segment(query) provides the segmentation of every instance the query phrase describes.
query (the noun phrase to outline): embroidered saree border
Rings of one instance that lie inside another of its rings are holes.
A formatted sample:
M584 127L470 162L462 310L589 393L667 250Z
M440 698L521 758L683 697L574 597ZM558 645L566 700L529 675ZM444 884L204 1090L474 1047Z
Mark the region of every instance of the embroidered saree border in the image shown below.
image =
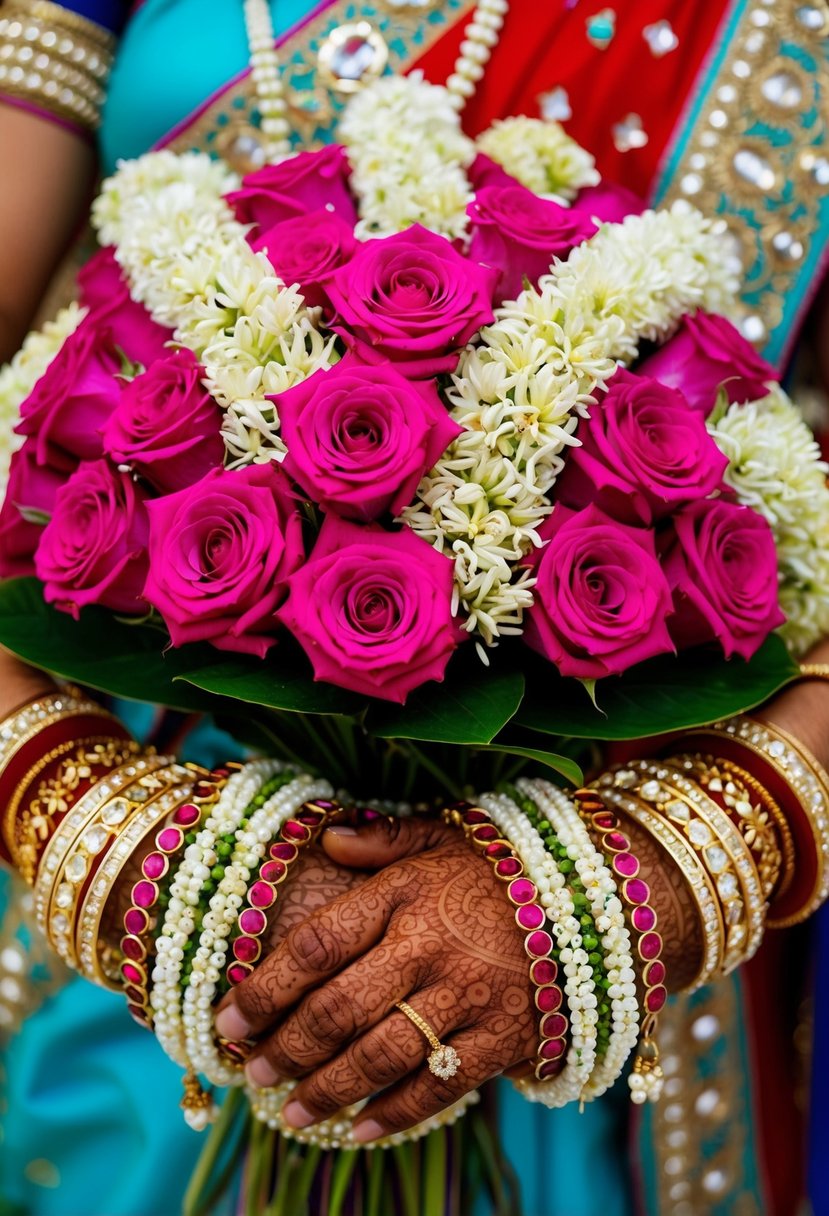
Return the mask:
M367 22L382 36L388 48L388 68L394 72L406 72L457 22L471 15L477 0L447 0L428 8L415 6L405 7L383 0L356 3L352 0L334 0L288 34L280 43L280 57L294 145L313 149L333 141L336 125L348 96L329 87L319 64L319 49L332 32L345 25ZM178 152L196 150L222 156L233 142L260 123L249 71L225 86L189 120L179 125L161 144Z
M779 367L784 363L825 265L829 234L829 8L824 0L736 0L724 21L722 37L700 77L696 93L665 157L654 193L655 206L685 198L708 215L722 215L744 268L747 333L763 345L765 355Z

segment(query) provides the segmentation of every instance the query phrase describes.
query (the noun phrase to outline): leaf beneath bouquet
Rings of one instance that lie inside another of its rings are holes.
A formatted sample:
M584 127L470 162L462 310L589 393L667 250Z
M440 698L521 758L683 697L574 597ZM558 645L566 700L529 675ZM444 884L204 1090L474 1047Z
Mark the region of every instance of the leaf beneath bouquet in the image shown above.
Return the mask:
M33 577L0 582L0 643L29 663L56 675L113 695L189 711L215 709L215 701L193 687L174 683L176 675L194 660L187 650L163 652L165 637L158 629L142 624L126 624L104 608L88 607L83 610L78 621L44 602L42 585Z
M401 738L466 745L489 744L520 707L524 689L524 676L518 671L499 671L484 667L476 658L464 666L459 663L451 665L444 684L429 683L409 696L405 706L373 704L366 718L366 727L371 734L383 738Z
M280 641L273 651L265 660L247 656L217 656L217 651L211 650L211 661L197 668L192 666L175 677L177 682L186 682L198 688L239 701L272 709L299 713L354 716L365 707L365 698L323 682L315 682L308 661L295 653L290 641Z
M564 777L568 782L577 787L582 785L584 781L583 771L576 761L566 756L541 749L496 742L489 745L479 745L478 750L485 751L498 752L535 761L557 772Z
M797 674L797 667L780 638L772 635L749 662L736 658L727 660L707 650L688 651L676 657L659 658L637 666L623 676L606 678L595 683L596 708L580 681L536 674L528 682L527 693L513 724L549 734L612 740L634 739L707 724L747 710L765 701Z

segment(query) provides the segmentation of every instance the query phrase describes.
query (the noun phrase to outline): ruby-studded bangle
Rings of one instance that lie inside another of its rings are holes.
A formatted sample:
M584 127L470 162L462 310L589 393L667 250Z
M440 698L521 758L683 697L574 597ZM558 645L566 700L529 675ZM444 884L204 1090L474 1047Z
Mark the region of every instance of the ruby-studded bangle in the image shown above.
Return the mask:
M663 939L657 929L657 915L650 902L651 894L649 884L640 876L640 863L631 850L631 841L623 830L618 815L603 802L596 790L582 788L574 795L579 812L586 826L594 828L598 836L598 847L606 856L613 871L621 881L618 888L623 901L626 905L638 955L642 963L641 980L644 988L643 1005L645 1012L639 1049L629 1081L633 1101L657 1100L662 1090L663 1076L657 1048L653 1041L658 1015L667 1001L666 968L662 959Z
M250 973L261 954L262 944L261 939L267 928L269 911L277 901L279 887L287 878L290 866L296 861L301 850L314 842L330 818L342 810L340 804L327 800L315 800L304 805L297 814L282 825L278 839L270 845L268 853L247 893L245 904L240 911L231 945L233 957L225 973L228 984L233 987L243 981Z
M154 950L149 940L156 926L156 912L161 895L161 883L170 871L171 859L183 850L187 842L187 835L195 829L207 808L215 802L232 770L229 765L200 775L185 801L172 813L156 833L152 849L143 860L141 868L142 876L132 887L130 907L125 911L123 922L125 932L120 943L124 959L120 969L129 1013L138 1024L152 1029L153 1015L149 1000L148 957Z
M444 811L444 821L462 828L469 843L490 862L497 878L506 885L506 895L515 909L515 922L525 934L524 947L530 959L530 976L535 988L535 1003L540 1015L540 1040L534 1075L541 1080L549 1080L560 1071L565 1051L569 1022L562 1009L564 997L558 982L558 965L552 955L556 945L552 936L543 926L547 920L536 884L525 875L523 862L509 841L504 838L486 811L466 803L459 803Z

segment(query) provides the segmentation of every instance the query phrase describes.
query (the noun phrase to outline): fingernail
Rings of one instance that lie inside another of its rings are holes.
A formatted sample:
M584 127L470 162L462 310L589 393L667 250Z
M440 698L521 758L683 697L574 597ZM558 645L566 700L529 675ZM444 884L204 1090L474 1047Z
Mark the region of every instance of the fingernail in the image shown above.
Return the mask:
M378 1140L385 1134L385 1130L381 1124L374 1120L369 1119L355 1125L352 1132L353 1138L356 1142L361 1143Z
M220 1036L231 1041L247 1038L252 1028L234 1004L229 1004L218 1012L215 1019L215 1029Z
M339 836L354 836L358 834L355 828L345 825L336 825L327 829L327 833Z
M266 1057L258 1056L249 1062L245 1067L245 1074L249 1083L258 1088L263 1088L271 1086L281 1079Z
M310 1113L298 1100L294 1100L287 1103L283 1108L281 1114L284 1121L290 1126L297 1129L305 1128L315 1122L315 1116Z

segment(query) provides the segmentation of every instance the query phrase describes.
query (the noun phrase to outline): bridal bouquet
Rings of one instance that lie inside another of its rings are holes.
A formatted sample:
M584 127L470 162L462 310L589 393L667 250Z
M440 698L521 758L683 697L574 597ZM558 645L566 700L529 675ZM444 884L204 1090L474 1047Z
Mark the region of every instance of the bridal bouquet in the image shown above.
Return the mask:
M716 226L687 205L647 212L627 193L599 182L591 157L554 124L521 117L497 123L473 144L441 88L399 77L384 79L350 102L337 145L268 166L239 181L207 156L159 151L125 164L105 183L92 213L102 248L79 276L79 301L27 344L2 379L4 408L19 410L0 533L0 641L33 662L98 688L187 708L267 707L280 716L283 742L319 716L351 782L367 762L359 748L382 739L473 745L536 758L574 774L544 737L631 737L712 720L763 700L791 674L790 657L829 629L829 493L813 439L767 365L732 324L738 284Z

